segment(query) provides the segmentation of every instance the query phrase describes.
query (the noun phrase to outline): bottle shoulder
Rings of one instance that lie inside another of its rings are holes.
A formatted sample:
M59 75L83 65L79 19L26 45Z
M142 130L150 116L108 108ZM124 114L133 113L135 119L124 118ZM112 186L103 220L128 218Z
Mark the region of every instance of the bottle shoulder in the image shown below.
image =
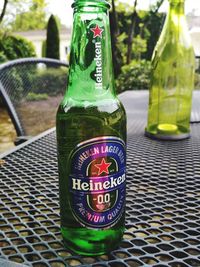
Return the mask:
M116 96L112 95L111 97L111 94L108 98L102 97L100 96L96 98L92 99L81 99L69 97L64 97L64 98L60 104L59 106L59 110L64 112L65 113L70 112L73 110L84 110L86 111L99 109L97 110L111 113L115 111L116 110L120 109L124 110L123 104L121 102Z
M64 98L60 105L59 104L58 113L63 114L78 114L83 116L84 115L88 114L96 116L98 114L112 114L118 112L125 114L125 110L123 106L123 105L118 98L113 96L113 98L105 99L97 99L94 101L82 100L82 101L71 98Z
M179 66L185 67L183 66L185 66L193 68L195 67L195 56L193 47L190 41L183 37L184 38L182 38L176 42L172 42L171 38L170 40L169 38L158 43L154 51L152 58L152 66L154 70L158 65L159 65L163 67L163 63L165 67L166 65L174 67Z
M165 25L155 48L152 60L156 60L156 58L160 58L161 57L165 58L170 56L172 57L176 57L176 59L180 59L184 60L184 57L187 61L189 57L193 58L194 54L194 50L192 44L190 35L186 23L182 23L182 25L175 26L170 24Z
M72 131L75 139L83 141L92 138L100 136L117 136L125 140L126 138L126 115L124 107L118 99L114 99L107 101L102 101L100 100L94 103L89 103L85 101L77 106L77 103L64 105L61 103L58 110L56 119L57 131L59 133L63 131L63 128L66 133L64 136L69 134L70 128Z

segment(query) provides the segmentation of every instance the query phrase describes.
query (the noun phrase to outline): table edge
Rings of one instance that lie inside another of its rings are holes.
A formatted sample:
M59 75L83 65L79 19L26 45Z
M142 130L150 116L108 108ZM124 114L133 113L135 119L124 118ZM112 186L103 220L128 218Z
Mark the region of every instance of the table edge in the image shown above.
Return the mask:
M0 159L2 159L7 156L15 152L29 144L30 144L35 141L55 131L57 129L54 127L52 128L51 128L34 137L27 141L11 149L1 154L0 155Z

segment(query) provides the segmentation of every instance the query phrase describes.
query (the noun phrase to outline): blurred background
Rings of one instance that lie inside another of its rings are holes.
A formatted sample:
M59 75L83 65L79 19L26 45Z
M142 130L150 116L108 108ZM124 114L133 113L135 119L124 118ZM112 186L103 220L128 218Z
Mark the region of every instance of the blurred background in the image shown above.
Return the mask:
M73 11L71 7L73 0L26 0L22 1L18 0L0 0L0 28L1 40L0 53L0 62L13 59L14 55L7 55L6 51L2 51L2 42L10 35L18 37L22 37L32 45L30 53L31 56L35 55L38 57L45 56L44 45L46 38L47 25L50 18L53 15L59 29L60 45L60 52L59 59L66 61L68 60L68 54L70 50L70 39L73 22ZM110 0L115 6L115 10L118 16L117 23L118 39L121 44L125 41L131 26L132 18L134 12L135 19L133 34L133 59L135 56L134 51L136 51L137 57L140 55L145 58L144 54L146 53L145 49L148 50L149 46L155 43L163 25L165 14L168 9L168 0ZM200 29L200 5L199 1L193 0L185 0L185 9L187 17L189 30L195 47L198 53L198 48ZM151 56L153 45L148 53L147 60ZM152 43L152 38L156 40Z
M67 63L69 59L70 46L70 42L73 20L73 11L71 7L73 0L0 0L0 65L15 59L30 57L44 57L58 59ZM148 89L150 80L150 62L153 51L162 29L168 7L168 0L110 0L113 7L110 13L111 29L111 36L113 52L113 60L117 94L127 90L133 90ZM196 0L185 0L185 9L189 31L195 51L197 65L196 65L195 88L200 89L200 2ZM12 147L16 135L15 131L5 107L0 98L0 153ZM29 110L33 101L44 101L50 96L43 92L43 94L32 92L26 95L26 100L29 101ZM61 75L58 73L51 73L51 77ZM40 80L43 78L40 72ZM39 102L41 108L43 102ZM50 128L52 124L46 126ZM52 48L52 39L54 45ZM28 114L26 109L25 113Z

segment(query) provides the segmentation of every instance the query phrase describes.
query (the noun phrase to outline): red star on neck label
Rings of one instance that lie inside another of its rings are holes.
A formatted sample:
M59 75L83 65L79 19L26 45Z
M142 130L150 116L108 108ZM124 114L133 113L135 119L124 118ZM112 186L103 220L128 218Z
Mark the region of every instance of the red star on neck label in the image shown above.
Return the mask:
M101 175L103 173L109 174L109 170L108 169L112 163L106 163L105 159L103 158L100 164L95 164L95 167L99 168L98 169L98 175Z
M102 32L105 30L101 29L97 24L95 28L91 28L91 30L94 34L93 38L99 37L102 38Z

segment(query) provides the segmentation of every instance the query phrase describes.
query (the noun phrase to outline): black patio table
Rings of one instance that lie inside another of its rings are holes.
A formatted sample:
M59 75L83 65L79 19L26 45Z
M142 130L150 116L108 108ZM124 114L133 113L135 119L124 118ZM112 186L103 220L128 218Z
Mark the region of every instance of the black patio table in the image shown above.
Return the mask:
M129 91L119 95L126 108L128 119L127 199L126 218L126 231L120 246L110 254L96 257L79 257L63 247L59 226L58 180L56 154L55 128L50 130L17 147L14 151L2 155L0 173L0 266L19 266L23 265L36 267L50 266L54 267L71 266L121 267L126 266L136 267L141 266L153 266L162 267L166 266L181 267L200 266L200 123L192 123L191 128L192 137L188 140L178 141L155 141L144 136L144 129L146 122L148 93L144 91ZM193 112L193 119L198 121L200 112L198 102L199 93L195 93Z

